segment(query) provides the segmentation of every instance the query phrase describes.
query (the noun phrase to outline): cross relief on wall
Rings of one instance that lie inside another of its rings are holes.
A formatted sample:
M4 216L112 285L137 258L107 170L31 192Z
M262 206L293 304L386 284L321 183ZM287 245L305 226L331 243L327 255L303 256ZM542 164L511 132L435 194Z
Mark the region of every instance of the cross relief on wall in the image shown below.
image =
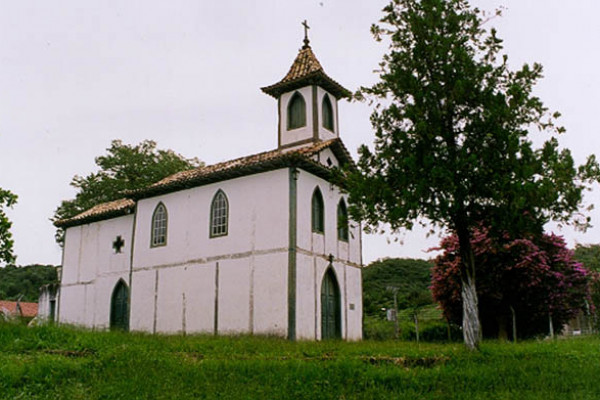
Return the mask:
M112 244L112 247L115 251L115 253L121 253L122 248L123 248L125 243L121 236L119 235L118 235L115 240Z

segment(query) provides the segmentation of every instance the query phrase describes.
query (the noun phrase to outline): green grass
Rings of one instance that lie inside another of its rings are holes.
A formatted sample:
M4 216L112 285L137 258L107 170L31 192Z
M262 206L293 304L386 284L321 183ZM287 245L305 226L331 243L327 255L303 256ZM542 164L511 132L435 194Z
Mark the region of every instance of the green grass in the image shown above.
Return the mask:
M32 328L9 324L0 324L0 399L201 399L205 398L238 399L580 399L600 399L600 339L596 337L542 342L507 343L485 342L480 352L470 353L460 344L417 344L409 342L302 342L292 343L282 339L257 337L161 336L85 331L47 326Z

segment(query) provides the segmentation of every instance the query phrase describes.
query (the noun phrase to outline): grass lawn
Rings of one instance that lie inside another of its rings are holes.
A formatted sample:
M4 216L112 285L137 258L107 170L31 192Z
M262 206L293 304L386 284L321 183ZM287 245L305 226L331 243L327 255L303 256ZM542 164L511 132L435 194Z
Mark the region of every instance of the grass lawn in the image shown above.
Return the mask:
M164 336L85 331L47 326L31 328L10 324L0 324L0 399L201 399L206 398L237 399L487 399L600 399L600 337L539 342L509 343L485 342L480 352L472 353L459 344L417 344L409 342L289 342L283 339L258 337Z

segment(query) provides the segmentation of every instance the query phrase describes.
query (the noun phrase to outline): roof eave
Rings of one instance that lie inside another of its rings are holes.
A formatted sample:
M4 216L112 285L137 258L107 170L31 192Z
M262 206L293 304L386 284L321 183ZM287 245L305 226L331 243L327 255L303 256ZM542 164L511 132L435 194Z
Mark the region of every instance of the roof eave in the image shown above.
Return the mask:
M83 217L79 218L76 217L67 219L59 220L53 223L55 227L65 229L70 227L83 225L99 221L106 220L122 216L131 214L131 213L135 206L131 206L122 209L116 210L107 211L102 213L98 213Z
M297 89L301 87L315 84L321 86L338 99L351 97L351 92L347 89L321 71L316 71L312 73L291 81L281 81L275 84L261 88L263 92L275 98L279 97L284 93Z

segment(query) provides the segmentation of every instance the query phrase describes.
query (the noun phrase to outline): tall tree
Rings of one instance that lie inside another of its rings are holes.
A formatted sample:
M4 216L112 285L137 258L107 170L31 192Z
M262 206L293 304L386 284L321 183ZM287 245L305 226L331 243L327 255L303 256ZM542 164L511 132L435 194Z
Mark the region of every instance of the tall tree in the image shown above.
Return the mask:
M5 212L3 207L11 208L17 202L18 196L9 191L0 188L0 264L4 263L10 265L14 264L16 258L13 252L13 245L14 243L10 229L12 225Z
M597 174L598 166L592 156L584 166L576 168L569 150L560 150L557 139L552 136L537 150L528 137L528 130L535 127L553 135L565 131L553 123L559 113L551 114L531 91L543 74L540 64L524 65L518 72L508 69L507 56L501 55L502 43L494 29L485 29L486 16L463 0L393 0L385 9L381 23L372 27L375 39L389 43L389 50L380 64L378 84L360 89L355 98L370 100L375 106L371 119L376 135L373 152L366 145L360 148L359 173L350 174L348 187L353 205L350 212L376 230L381 222L389 223L392 229L412 227L415 221L424 218L433 224L456 233L459 244L463 334L466 346L477 349L481 335L476 286L476 263L471 245L471 230L483 221L495 232L534 232L541 235L543 224L549 220L569 221L573 213L578 210L586 183Z
M83 177L77 175L72 178L71 185L79 190L74 199L62 201L60 205L55 211L53 221L70 218L98 204L122 198L124 190L134 190L148 186L168 176L181 171L199 167L204 164L196 158L188 159L170 150L161 150L156 148L156 141L146 140L137 145L124 144L121 140L113 140L107 151L107 155L99 156L95 161L100 170ZM62 244L64 231L58 227L55 237L58 243Z

